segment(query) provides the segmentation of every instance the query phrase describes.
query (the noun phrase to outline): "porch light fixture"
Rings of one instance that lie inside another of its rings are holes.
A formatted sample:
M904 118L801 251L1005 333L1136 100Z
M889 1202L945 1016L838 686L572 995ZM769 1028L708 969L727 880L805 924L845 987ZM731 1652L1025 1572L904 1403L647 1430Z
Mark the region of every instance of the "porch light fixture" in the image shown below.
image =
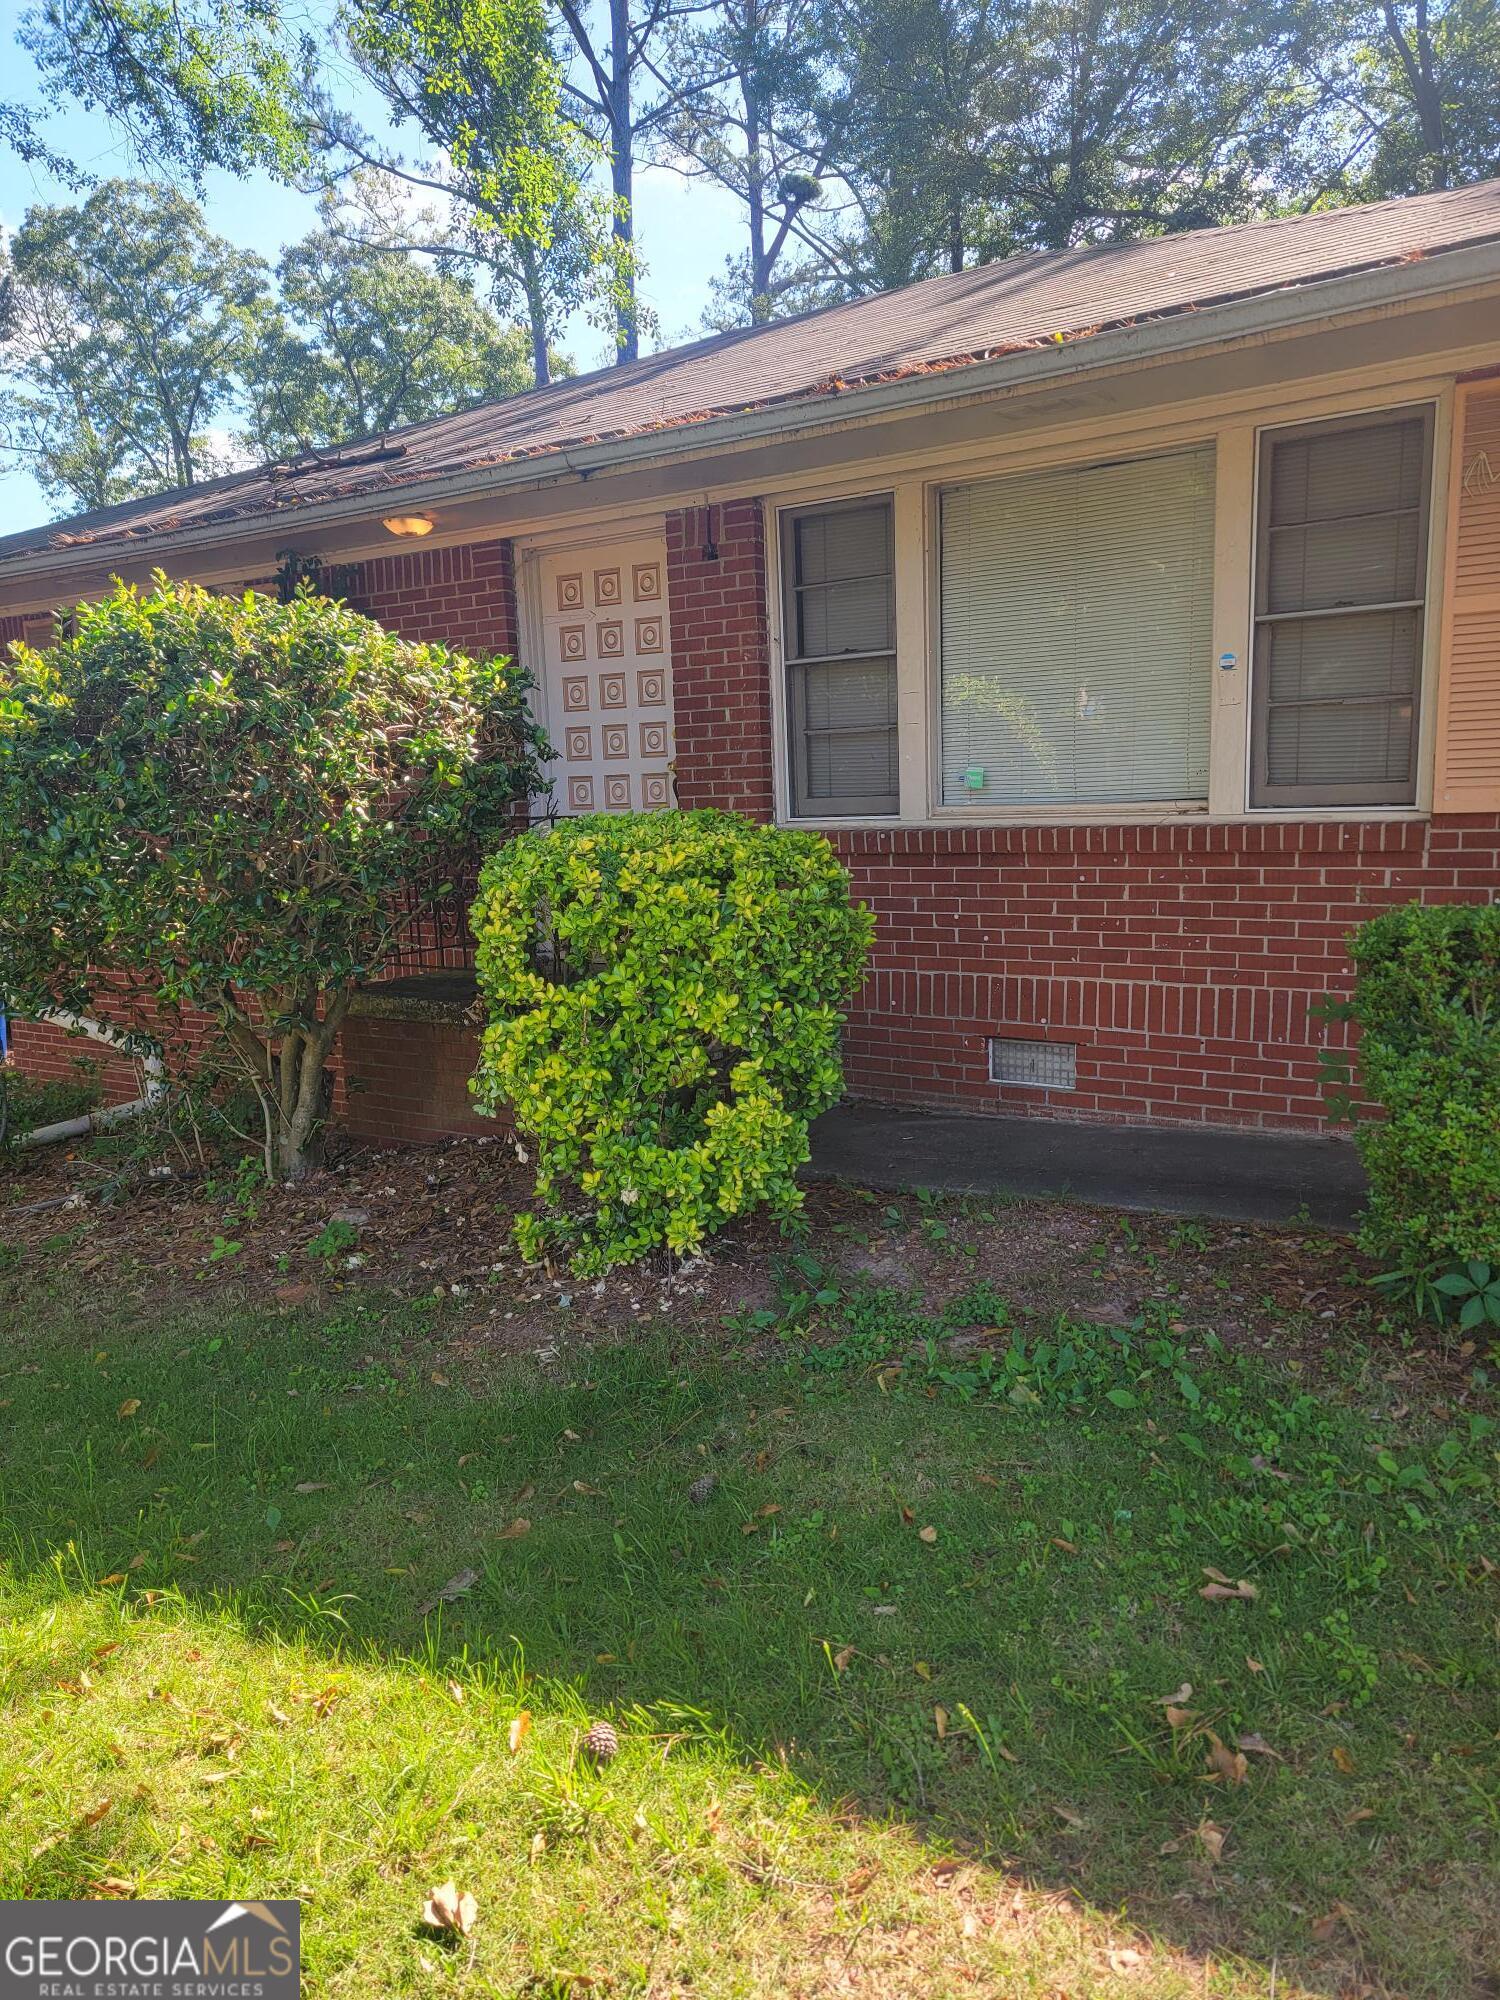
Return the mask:
M420 514L401 515L383 518L382 525L393 536L422 538L431 533L435 524L431 516Z

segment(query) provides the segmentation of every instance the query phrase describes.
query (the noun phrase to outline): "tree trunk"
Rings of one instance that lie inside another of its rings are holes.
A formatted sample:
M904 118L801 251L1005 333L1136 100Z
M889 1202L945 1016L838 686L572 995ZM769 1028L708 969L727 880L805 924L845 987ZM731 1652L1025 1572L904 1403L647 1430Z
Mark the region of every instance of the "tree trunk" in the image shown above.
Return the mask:
M535 246L527 240L521 247L522 286L526 302L528 324L531 342L535 387L545 386L551 381L547 322Z
M751 309L751 320L759 325L771 318L770 278L771 268L766 247L765 171L761 146L760 105L745 72L740 79L746 134L746 195L749 213Z
M302 1025L290 1026L281 1039L274 1066L275 1100L275 1165L278 1178L288 1184L298 1184L320 1168L333 1092L333 1076L327 1065L353 993L347 988L328 999L321 1018L316 1018L316 998L308 998L299 1013Z
M629 0L610 0L611 48L611 76L608 109L610 129L612 190L615 200L612 234L623 255L622 281L626 295L617 311L617 364L636 360L639 353L633 249L633 140L631 58L631 30Z

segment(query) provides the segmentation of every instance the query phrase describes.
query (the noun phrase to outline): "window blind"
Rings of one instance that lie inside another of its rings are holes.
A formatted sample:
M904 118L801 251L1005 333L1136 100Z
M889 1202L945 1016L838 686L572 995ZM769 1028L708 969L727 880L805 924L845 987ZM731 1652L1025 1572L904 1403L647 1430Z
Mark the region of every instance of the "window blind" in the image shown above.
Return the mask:
M1035 805L1207 799L1211 684L1214 454L1207 446L1160 457L990 481L949 489L941 497L941 766L944 803Z
M898 810L892 508L888 499L816 508L783 517L783 560L793 810L802 815L887 814Z
M1421 673L1431 439L1429 414L1414 411L1271 434L1263 441L1257 545L1252 805L1404 803L1415 797L1416 722Z

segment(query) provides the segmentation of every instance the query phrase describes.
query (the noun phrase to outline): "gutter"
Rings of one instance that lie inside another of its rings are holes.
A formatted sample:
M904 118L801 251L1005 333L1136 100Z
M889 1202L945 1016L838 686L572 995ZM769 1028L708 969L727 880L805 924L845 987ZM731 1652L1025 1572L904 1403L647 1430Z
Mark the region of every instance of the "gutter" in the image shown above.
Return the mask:
M1418 253L1336 278L1295 283L1239 301L1202 308L1176 308L1161 318L1007 352L988 360L949 365L831 393L797 396L702 421L665 422L659 428L618 438L558 446L308 506L249 512L212 525L156 535L108 538L60 550L45 549L0 561L0 582L95 568L110 561L231 546L294 521L298 531L358 521L414 501L430 504L479 498L648 465L689 460L763 439L874 420L918 407L940 407L1100 370L1163 359L1215 345L1254 339L1384 307L1392 307L1500 279L1500 236L1457 249Z

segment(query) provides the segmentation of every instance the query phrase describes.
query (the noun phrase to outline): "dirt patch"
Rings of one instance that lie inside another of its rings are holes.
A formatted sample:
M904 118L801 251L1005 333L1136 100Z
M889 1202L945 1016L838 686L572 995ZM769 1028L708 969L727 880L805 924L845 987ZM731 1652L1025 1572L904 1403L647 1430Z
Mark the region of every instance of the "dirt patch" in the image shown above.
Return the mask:
M595 1282L521 1265L511 1238L511 1218L530 1199L529 1171L504 1137L391 1150L349 1147L325 1174L302 1187L237 1193L232 1183L176 1162L122 1166L99 1148L49 1152L0 1171L0 1250L11 1273L37 1275L44 1269L151 1286L154 1297L218 1282L278 1309L369 1287L410 1297L442 1292L471 1334L503 1348L537 1351L582 1337L615 1337L634 1320L668 1313L683 1331L714 1339L727 1317L776 1310L790 1292L854 1280L916 1295L930 1312L984 1280L1016 1311L1122 1324L1153 1311L1231 1341L1319 1352L1334 1324L1372 1318L1360 1262L1348 1241L1303 1231L1123 1213L1060 1200L885 1195L823 1183L809 1187L805 1235L790 1240L762 1221L734 1227L714 1239L707 1255L671 1269L643 1266Z

